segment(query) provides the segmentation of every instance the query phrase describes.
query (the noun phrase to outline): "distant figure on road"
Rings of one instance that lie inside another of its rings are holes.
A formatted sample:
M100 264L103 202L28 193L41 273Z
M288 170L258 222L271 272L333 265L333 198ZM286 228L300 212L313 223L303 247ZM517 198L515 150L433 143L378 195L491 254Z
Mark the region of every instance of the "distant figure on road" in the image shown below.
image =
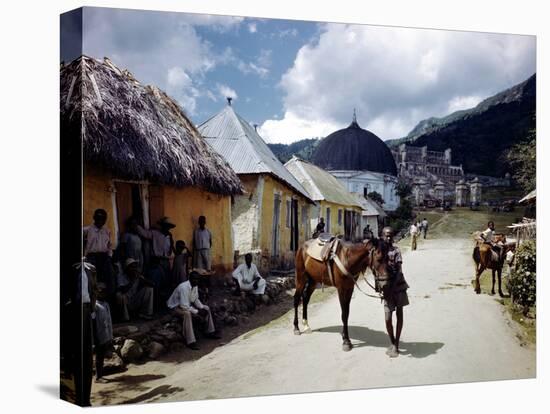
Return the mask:
M406 291L409 287L402 272L402 257L399 248L393 244L393 229L390 227L385 227L382 232L382 237L388 246L388 265L391 277L388 285L383 290L383 300L384 306L386 327L390 340L391 344L386 353L390 358L394 358L398 356L399 352L399 341L403 325L403 307L409 304L408 296ZM397 323L395 335L393 329L392 318L394 310L396 311Z
M266 281L261 276L255 264L252 263L252 255L248 252L245 256L245 262L237 267L234 271L232 275L236 282L235 294L237 295L241 293L241 291L250 292L257 295L263 295L265 291Z
M413 250L413 251L417 249L417 240L419 232L417 224L413 222L410 227L410 230L409 230L411 237L411 250Z
M429 223L427 219L425 218L424 217L421 223L421 228L423 235L423 237L425 240L427 235Z

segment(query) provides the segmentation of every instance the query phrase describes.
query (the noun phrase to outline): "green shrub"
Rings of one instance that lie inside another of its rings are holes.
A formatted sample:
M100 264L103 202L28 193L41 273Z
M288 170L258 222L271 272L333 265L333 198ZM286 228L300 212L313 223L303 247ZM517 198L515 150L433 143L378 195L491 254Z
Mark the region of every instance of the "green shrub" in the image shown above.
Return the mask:
M516 264L510 279L510 285L512 300L523 307L526 314L530 307L536 305L536 244L534 240L529 240L520 245L516 251L515 260Z

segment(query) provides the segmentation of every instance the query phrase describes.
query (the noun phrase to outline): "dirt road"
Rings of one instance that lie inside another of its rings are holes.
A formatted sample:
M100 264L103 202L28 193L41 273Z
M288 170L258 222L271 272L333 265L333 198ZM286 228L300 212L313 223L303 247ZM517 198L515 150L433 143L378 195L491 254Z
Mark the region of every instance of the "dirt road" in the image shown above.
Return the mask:
M391 360L384 354L389 341L385 332L382 306L378 300L365 296L356 290L351 305L350 334L354 348L351 352L342 352L340 335L341 325L338 298L334 295L310 308L309 317L312 334L293 336L291 323L293 312L288 313L268 325L250 332L194 362L153 362L133 367L125 374L130 382L134 376L136 387L112 388L110 395L105 388L102 396L110 396L108 403L207 399L318 391L491 380L529 378L535 376L535 347L522 347L501 305L490 295L475 295L470 284L473 272L470 240L433 239L419 242L419 249L413 253L404 248L404 272L409 284L410 306L405 308L405 318L400 357Z

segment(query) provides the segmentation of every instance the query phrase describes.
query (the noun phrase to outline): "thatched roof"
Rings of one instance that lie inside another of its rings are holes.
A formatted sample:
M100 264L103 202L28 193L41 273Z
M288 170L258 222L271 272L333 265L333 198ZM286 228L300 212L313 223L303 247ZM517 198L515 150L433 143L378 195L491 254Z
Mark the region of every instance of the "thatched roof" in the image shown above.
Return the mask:
M106 58L103 62L86 56L82 56L61 68L61 134L81 135L84 161L107 169L120 178L136 180L147 180L158 183L179 186L199 186L211 192L221 194L236 194L242 191L239 178L222 157L211 149L177 103L157 87L141 85L127 70L122 71Z

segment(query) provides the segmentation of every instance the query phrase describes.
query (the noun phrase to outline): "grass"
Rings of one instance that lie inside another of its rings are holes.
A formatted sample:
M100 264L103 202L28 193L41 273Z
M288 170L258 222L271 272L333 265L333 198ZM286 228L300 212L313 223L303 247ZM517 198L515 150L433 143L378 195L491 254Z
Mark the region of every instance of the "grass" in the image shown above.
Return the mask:
M423 211L417 212L417 217L420 219L426 218L430 224L428 230L428 237L453 238L453 237L469 239L474 231L480 231L485 230L487 226L487 222L491 220L495 222L495 228L496 232L509 233L507 226L521 218L520 211L495 213L486 209L481 209L478 211L473 211L468 208L456 208L451 211L445 212L439 210Z

